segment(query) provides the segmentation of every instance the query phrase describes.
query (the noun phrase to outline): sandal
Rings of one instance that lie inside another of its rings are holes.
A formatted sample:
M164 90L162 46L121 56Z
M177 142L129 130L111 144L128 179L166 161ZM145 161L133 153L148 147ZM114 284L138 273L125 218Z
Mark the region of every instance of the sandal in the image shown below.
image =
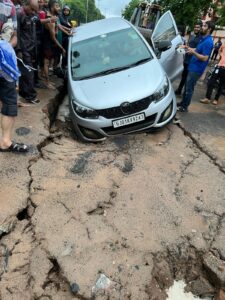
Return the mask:
M210 104L210 100L206 98L202 99L199 101L204 104Z
M0 148L0 152L7 152L20 153L24 153L28 152L29 149L28 146L22 143L20 143L12 142L12 143L8 148L4 149Z
M218 105L218 100L213 100L212 103L214 105Z

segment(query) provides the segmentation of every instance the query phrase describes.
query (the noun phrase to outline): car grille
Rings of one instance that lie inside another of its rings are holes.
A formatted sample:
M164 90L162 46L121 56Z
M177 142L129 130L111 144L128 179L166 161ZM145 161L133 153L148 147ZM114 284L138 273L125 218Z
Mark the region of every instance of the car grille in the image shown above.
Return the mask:
M108 119L111 119L123 117L123 116L132 114L137 113L146 109L147 109L152 101L149 96L140 100L130 103L129 107L129 111L126 113L123 112L120 106L105 109L97 110L97 112L99 115L104 117Z
M118 128L114 128L113 126L109 127L100 128L108 135L114 135L126 133L130 131L134 131L139 130L143 128L143 129L153 124L155 121L157 114L153 114L153 115L146 117L146 119L142 121L137 123L131 124Z

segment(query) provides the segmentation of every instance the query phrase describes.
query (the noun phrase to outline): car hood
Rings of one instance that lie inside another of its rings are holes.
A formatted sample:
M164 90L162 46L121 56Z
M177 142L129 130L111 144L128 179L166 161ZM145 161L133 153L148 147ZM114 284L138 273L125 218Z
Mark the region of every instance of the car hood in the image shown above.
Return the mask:
M122 103L127 101L129 102L133 102L146 97L154 93L157 88L161 86L162 79L165 73L156 58L151 60L151 61L129 69L103 76L85 80L77 81L71 81L71 86L76 102L93 109L101 109L118 106Z

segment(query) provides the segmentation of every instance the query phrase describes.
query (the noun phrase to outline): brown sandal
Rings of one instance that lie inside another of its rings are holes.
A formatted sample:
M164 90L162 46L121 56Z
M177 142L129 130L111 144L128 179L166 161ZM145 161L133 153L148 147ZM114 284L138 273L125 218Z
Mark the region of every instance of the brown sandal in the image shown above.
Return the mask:
M202 99L199 101L204 104L210 104L210 100L206 98Z
M213 100L212 103L214 105L218 105L218 100Z

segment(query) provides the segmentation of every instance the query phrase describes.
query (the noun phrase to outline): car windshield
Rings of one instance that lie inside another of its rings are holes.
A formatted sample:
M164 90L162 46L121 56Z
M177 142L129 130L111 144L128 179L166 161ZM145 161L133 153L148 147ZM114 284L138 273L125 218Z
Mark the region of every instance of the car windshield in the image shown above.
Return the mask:
M129 28L105 34L81 41L73 43L71 49L71 71L73 80L79 80L91 78L119 71L145 62L153 58L151 53L139 35L133 28Z

